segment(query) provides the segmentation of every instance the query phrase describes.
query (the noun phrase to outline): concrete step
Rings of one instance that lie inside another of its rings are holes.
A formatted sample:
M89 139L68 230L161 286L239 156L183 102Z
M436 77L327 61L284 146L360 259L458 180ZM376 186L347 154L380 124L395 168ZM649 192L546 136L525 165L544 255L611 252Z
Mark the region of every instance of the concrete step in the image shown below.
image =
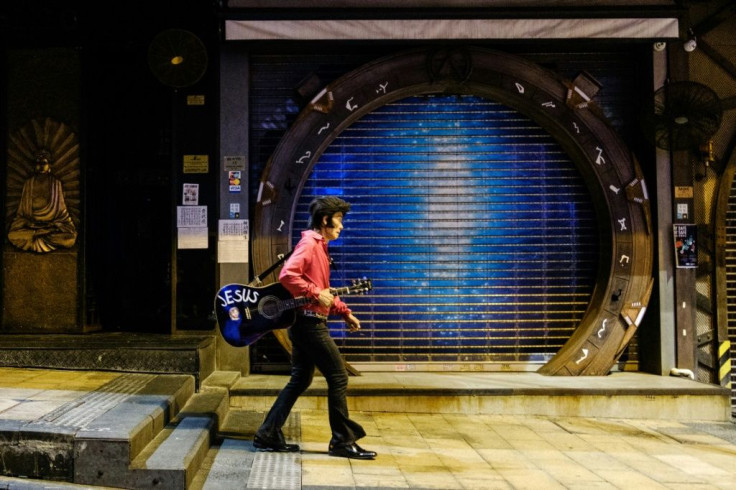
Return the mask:
M163 374L188 374L194 376L196 387L214 371L216 366L216 337L212 335L173 335L121 332L96 332L83 335L69 334L30 335L24 334L0 336L0 365L8 367L110 371Z
M246 409L241 409L237 407L230 407L226 416L218 432L219 437L228 437L244 439L252 439L256 431L262 422L265 416L265 412Z
M203 390L220 387L228 390L241 379L241 374L236 371L215 371L202 381L200 389Z
M128 488L153 488L188 489L215 439L217 432L225 418L229 407L229 393L227 388L221 385L223 380L231 377L218 373L212 381L203 382L201 391L191 396L176 416L130 463L130 468L123 480Z
M194 392L194 377L184 375L155 377L140 390L92 421L76 433L74 440L74 482L95 485L112 485L124 481L129 471L129 464L181 410Z
M92 421L76 433L74 440L74 481L78 483L101 485L112 485L123 480L129 472L128 465L180 411L194 392L194 380L192 376L181 375L173 376L156 376L137 392Z
M205 460L191 485L190 490L237 490L245 488L249 478L256 453L251 441L236 439L224 439L221 444L213 447Z
M211 433L215 424L214 418L209 416L186 416L166 427L132 462L130 466L131 471L126 480L125 488L148 488L187 489L193 480L195 475L208 452L211 444Z
M225 388L217 386L204 389L198 393L194 394L178 414L176 418L179 420L189 417L208 417L212 419L213 423L213 439L223 422L228 412L229 406L229 391Z
M63 374L56 375L50 373L34 388L3 390L3 395L11 397L10 405L14 405L17 410L10 409L5 414L8 418L0 420L0 460L3 475L42 478L71 482L75 480L76 472L83 471L87 474L105 473L109 466L98 466L97 461L117 459L121 454L125 454L125 463L151 439L155 433L169 421L194 391L194 377L187 375L160 375L131 373L111 376L107 374L99 376L108 380L90 391L81 390Z
M582 376L578 377L546 376L535 373L449 372L371 372L349 379L348 405L349 411L376 412L486 414L592 417L618 417L660 419L730 421L730 391L719 386L700 383L688 379L657 376L640 373L618 373L601 377ZM288 381L288 376L274 375L253 375L239 379L230 389L230 406L253 412L268 411L275 398ZM324 377L315 376L313 383L296 403L294 410L327 410L327 386Z

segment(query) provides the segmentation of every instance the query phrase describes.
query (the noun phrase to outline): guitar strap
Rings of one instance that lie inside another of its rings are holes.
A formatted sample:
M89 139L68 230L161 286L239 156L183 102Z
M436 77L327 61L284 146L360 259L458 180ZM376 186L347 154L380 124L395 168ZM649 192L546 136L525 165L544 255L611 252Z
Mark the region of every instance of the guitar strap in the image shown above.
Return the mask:
M257 274L253 279L248 285L257 287L262 285L261 277L267 276L272 272L293 254L293 249L285 254L280 254L277 261L270 266L264 271L260 274Z

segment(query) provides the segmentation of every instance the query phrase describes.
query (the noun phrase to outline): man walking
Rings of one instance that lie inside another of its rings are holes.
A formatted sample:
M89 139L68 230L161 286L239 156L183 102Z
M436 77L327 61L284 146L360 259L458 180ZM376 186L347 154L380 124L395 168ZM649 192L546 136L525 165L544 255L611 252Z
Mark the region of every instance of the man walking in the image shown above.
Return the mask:
M315 198L309 205L310 220L309 229L302 232L302 237L282 269L278 280L295 297L306 296L314 301L298 310L296 323L288 330L292 345L292 367L290 380L280 393L255 436L254 445L257 449L286 452L300 451L298 445L286 443L281 429L297 399L311 384L316 366L324 376L328 385L328 411L332 436L327 450L331 456L361 459L374 459L377 453L361 448L356 441L366 435L364 429L349 417L346 398L348 379L347 368L327 327L328 314L341 315L351 333L360 329L360 323L344 302L330 292L330 261L327 243L338 238L343 228L343 218L350 208L349 204L336 196Z

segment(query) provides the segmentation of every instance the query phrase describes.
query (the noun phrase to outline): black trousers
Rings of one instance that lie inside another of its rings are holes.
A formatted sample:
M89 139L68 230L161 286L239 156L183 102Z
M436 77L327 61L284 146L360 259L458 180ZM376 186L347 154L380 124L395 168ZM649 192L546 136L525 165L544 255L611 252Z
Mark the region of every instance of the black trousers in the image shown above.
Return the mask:
M298 317L296 323L288 330L292 345L292 360L291 379L281 391L257 433L260 437L283 442L283 434L281 430L290 412L300 395L311 385L316 366L325 377L328 387L328 403L329 421L332 433L330 444L350 444L367 435L361 425L349 418L346 398L348 382L347 369L334 340L330 337L326 322L311 317Z

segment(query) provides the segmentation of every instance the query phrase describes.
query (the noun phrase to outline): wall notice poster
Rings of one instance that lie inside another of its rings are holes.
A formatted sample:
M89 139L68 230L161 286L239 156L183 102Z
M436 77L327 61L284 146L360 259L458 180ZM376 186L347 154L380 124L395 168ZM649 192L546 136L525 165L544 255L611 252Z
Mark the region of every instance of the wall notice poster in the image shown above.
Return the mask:
M199 184L189 183L183 183L183 190L182 205L198 205L199 191Z
M177 227L182 228L207 227L207 206L177 206Z
M218 263L247 263L249 250L248 248L249 240L249 220L237 219L220 219L218 229Z
M202 206L189 205L185 206L177 206L177 249L208 249L208 243L207 206Z
M697 244L697 225L693 224L677 224L673 225L676 262L676 268L698 268L696 242Z

